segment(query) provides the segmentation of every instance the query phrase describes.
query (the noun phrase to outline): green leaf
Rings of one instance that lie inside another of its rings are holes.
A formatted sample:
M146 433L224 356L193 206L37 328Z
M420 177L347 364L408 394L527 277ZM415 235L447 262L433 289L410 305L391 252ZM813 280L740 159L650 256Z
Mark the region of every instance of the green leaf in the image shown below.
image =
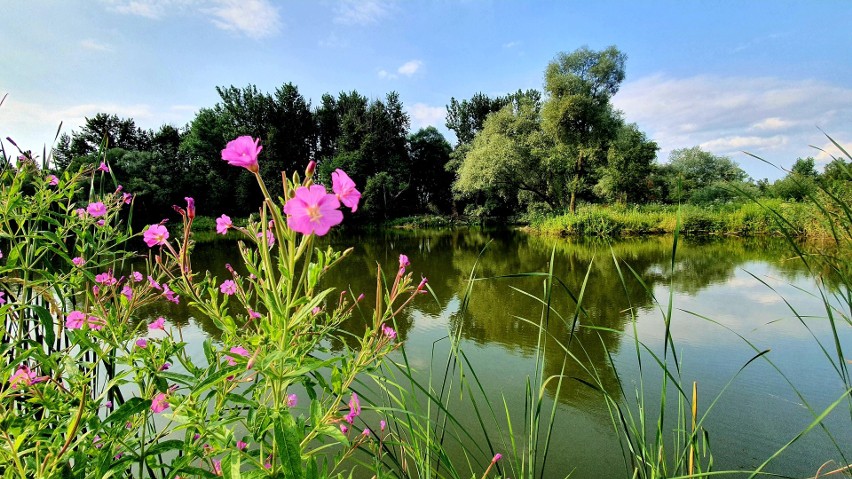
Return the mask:
M275 445L278 451L279 460L284 467L284 478L303 479L301 464L300 445L300 440L295 421L291 415L286 412L279 417L274 426L274 431Z
M342 392L342 382L341 373L338 367L335 366L332 370L331 380L332 384L332 392L338 395Z
M310 408L311 426L314 428L318 427L321 423L322 415L320 402L317 400L312 400L311 403Z
M223 369L209 376L203 381L197 385L195 389L193 389L192 394L196 395L200 395L204 391L223 379L234 374L234 371L231 369Z
M113 423L123 424L133 415L142 412L151 406L151 400L134 397L126 401L103 421L104 426Z
M30 308L35 312L43 326L46 343L51 345L55 342L54 319L45 307L37 305L31 305Z
M156 456L169 451L174 450L182 450L184 447L184 441L180 440L165 440L167 441L160 442L154 445L146 451L146 456Z
M175 373L162 372L158 374L164 378L173 382L181 384L188 386L192 386L196 379L194 376L189 375L185 374Z
M238 452L233 451L223 458L221 465L224 479L241 479L240 464L240 456Z

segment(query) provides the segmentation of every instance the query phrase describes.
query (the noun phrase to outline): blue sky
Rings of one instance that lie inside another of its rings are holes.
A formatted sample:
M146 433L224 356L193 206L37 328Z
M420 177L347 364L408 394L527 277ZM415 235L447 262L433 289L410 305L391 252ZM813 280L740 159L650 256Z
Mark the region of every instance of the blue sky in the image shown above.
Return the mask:
M468 98L478 91L495 96L520 89L542 88L544 69L559 51L569 52L584 45L597 50L614 44L628 56L626 80L613 100L617 107L662 147L658 158L664 162L672 149L695 146L736 160L753 178L776 178L783 174L742 153L748 151L786 168L799 156L814 156L823 163L829 158L809 145L835 152L819 128L850 148L852 141L852 3L844 1L558 1L460 0L411 1L135 0L6 1L0 36L0 95L9 94L0 109L0 138L12 137L21 147L40 152L45 143L50 145L61 120L64 132L79 128L85 118L101 111L134 118L140 127L157 129L163 122L183 127L199 108L213 106L219 98L214 87L256 85L265 92L291 81L315 106L322 94L353 90L377 99L397 90L412 120L412 129L435 124L454 142L444 125L445 106L451 97Z

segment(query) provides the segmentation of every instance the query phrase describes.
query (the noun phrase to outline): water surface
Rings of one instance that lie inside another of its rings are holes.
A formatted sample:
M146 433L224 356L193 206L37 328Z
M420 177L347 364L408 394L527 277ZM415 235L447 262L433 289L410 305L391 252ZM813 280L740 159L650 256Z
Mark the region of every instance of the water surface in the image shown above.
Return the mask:
M543 277L502 277L519 273L547 272L554 252L553 270L570 294L557 287L551 303L557 314L551 314L544 326L551 339L543 353L544 376L562 375L566 378L558 394L555 381L546 389L545 412L555 400L558 411L544 477L561 477L573 471L572 477L624 477L628 475L609 412L599 393L583 382L596 382L626 403L634 403L637 389L643 384L647 401L657 405L660 373L649 354L642 355L643 377L641 383L633 333L652 351L662 354L665 327L663 318L671 297L673 308L671 330L684 384L698 383L700 414L718 397L704 424L710 436L716 469L746 469L756 467L811 422L813 416L787 381L763 358L738 371L759 351L771 350L765 355L783 372L814 409L822 410L843 394L842 383L812 336L827 341L830 331L821 302L814 294L814 282L780 240L756 239L680 240L672 269L672 238L654 238L613 243L542 238L512 231L461 230L457 231L358 233L329 238L341 248L355 245L354 254L327 277L327 283L367 297L363 304L374 304L376 262L393 276L400 253L409 255L414 273L427 277L435 297L423 296L397 321L398 331L412 364L420 371L443 371L451 332L459 333L464 351L501 416L504 402L516 419L521 421L525 380L535 372L543 305L531 295L542 297ZM768 470L796 477L813 476L823 462L842 459L823 431L817 430L795 443ZM226 275L224 263L237 264L236 244L227 242L199 245L194 257L194 270L210 269L221 278ZM173 322L184 325L184 338L219 337L215 325L185 309L164 310ZM849 409L844 403L826 422L847 457L852 456ZM462 300L473 268L477 278L465 311ZM343 327L360 336L367 320L355 318ZM460 410L459 418L471 429L476 429L475 416ZM569 357L551 341L566 343L574 331ZM841 326L841 346L850 347L849 330ZM582 290L582 305L577 326L573 320ZM523 440L522 422L515 425L516 439ZM806 318L807 329L791 310L790 305Z

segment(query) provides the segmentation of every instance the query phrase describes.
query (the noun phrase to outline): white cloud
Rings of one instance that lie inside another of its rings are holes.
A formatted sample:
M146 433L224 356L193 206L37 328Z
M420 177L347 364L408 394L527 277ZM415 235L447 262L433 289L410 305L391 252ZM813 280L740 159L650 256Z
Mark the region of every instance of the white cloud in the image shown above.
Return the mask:
M153 1L147 2L139 1L122 2L111 2L113 3L117 3L112 9L119 13L146 17L153 19L157 19L162 16L164 8L163 2L157 2Z
M423 62L419 60L412 60L405 63L398 68L397 71L400 75L411 76L417 72L423 65Z
M384 2L376 0L345 0L340 3L336 9L333 21L336 23L348 25L368 25L376 23L390 13L388 5Z
M98 42L93 39L85 39L80 42L80 46L85 49L89 50L106 52L113 51L112 47L106 44Z
M521 45L522 42L518 41L511 41L503 45L503 48L510 49L514 48Z
M796 122L791 121L776 117L771 117L763 120L751 126L751 130L765 130L770 131L781 130L786 129L796 124Z
M409 110L409 114L411 118L412 130L423 128L429 126L441 127L444 125L446 116L446 107L435 107L422 103L415 103Z
M206 10L213 17L212 21L218 28L229 31L234 31L256 39L271 36L278 32L280 28L280 20L278 9L266 0L216 0L214 6Z
M69 133L73 130L79 130L85 123L85 119L99 113L115 114L122 118L132 118L138 127L156 129L164 123L183 125L193 118L197 107L189 105L177 105L161 107L142 103L131 104L109 103L87 103L71 105L61 105L18 101L10 95L0 108L0 138L10 137L24 150L31 150L40 155L44 147L51 147L58 128L62 124L61 133Z
M196 0L103 0L109 5L109 9L117 13L129 15L141 16L152 19L160 19L167 15L191 6L199 2Z
M787 145L788 140L786 136L777 135L772 137L746 136L732 136L703 142L698 145L703 149L709 151L721 151L719 150L729 151L733 150L738 151L753 151L766 148L774 148Z
M261 38L273 35L279 31L281 22L277 6L267 0L109 0L103 0L109 5L109 9L117 13L140 16L156 20L175 15L198 15L208 18L217 28L238 33L253 38Z
M386 70L382 69L380 70L379 70L377 74L379 78L386 79L393 79L397 78L397 75L388 73Z
M625 83L612 102L625 113L626 121L635 122L661 146L660 157L664 161L673 149L699 145L715 154L730 156L750 173L750 158L741 151L748 151L780 166L789 167L797 157L816 156L818 152L808 145L824 144L825 138L818 128L829 134L852 131L852 89L817 80L784 80L776 78L755 78L704 76L676 78L658 74Z

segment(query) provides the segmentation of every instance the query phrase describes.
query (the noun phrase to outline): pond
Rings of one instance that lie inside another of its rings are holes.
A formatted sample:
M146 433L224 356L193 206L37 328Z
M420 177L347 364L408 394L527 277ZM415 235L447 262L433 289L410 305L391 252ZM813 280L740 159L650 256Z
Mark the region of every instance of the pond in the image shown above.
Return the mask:
M366 293L365 305L374 301L376 262L392 277L400 254L409 255L414 273L427 277L434 295L423 295L399 318L397 328L411 364L422 373L444 374L449 346L448 335L458 333L465 354L494 407L498 422L505 428L505 406L513 417L515 440L523 440L525 379L536 374L537 357L546 377L563 374L564 382L551 381L545 389L543 408L545 419L555 403L556 413L553 434L543 477L626 477L627 471L612 419L601 393L585 384L594 381L622 402L635 405L636 391L643 386L652 428L659 410L660 370L647 350L660 355L664 349L665 315L671 295L673 347L685 389L697 381L700 417L713 405L702 424L709 435L715 470L755 468L814 421L807 405L819 412L843 395L843 383L814 338L834 349L830 326L813 280L783 242L775 239L680 240L672 269L672 237L610 242L543 238L516 231L468 230L446 231L394 231L378 233L350 233L328 239L338 247L356 246L353 255L328 277L328 282L355 294ZM826 460L842 461L841 454L822 429L816 428L771 462L767 470L796 477L812 477ZM500 277L519 273L548 272L552 252L554 273L574 297L583 297L577 326L573 321L577 304L558 284L552 296L553 312L544 326L550 338L539 356L543 277ZM199 245L194 255L194 270L209 269L220 278L226 276L225 263L238 263L235 243L222 241ZM200 351L201 339L219 334L211 322L193 316L188 308L163 309L159 313L182 326L184 338ZM826 424L846 458L852 455L849 407L845 402L827 418ZM641 383L634 332L645 346ZM463 426L477 429L475 414L457 414ZM848 324L840 327L840 346L851 347ZM344 327L360 336L365 325L356 318ZM493 435L495 451L506 451L509 446ZM464 296L473 270L477 278L465 303ZM568 358L556 341L566 344L574 331ZM763 350L769 350L761 358L748 362Z

